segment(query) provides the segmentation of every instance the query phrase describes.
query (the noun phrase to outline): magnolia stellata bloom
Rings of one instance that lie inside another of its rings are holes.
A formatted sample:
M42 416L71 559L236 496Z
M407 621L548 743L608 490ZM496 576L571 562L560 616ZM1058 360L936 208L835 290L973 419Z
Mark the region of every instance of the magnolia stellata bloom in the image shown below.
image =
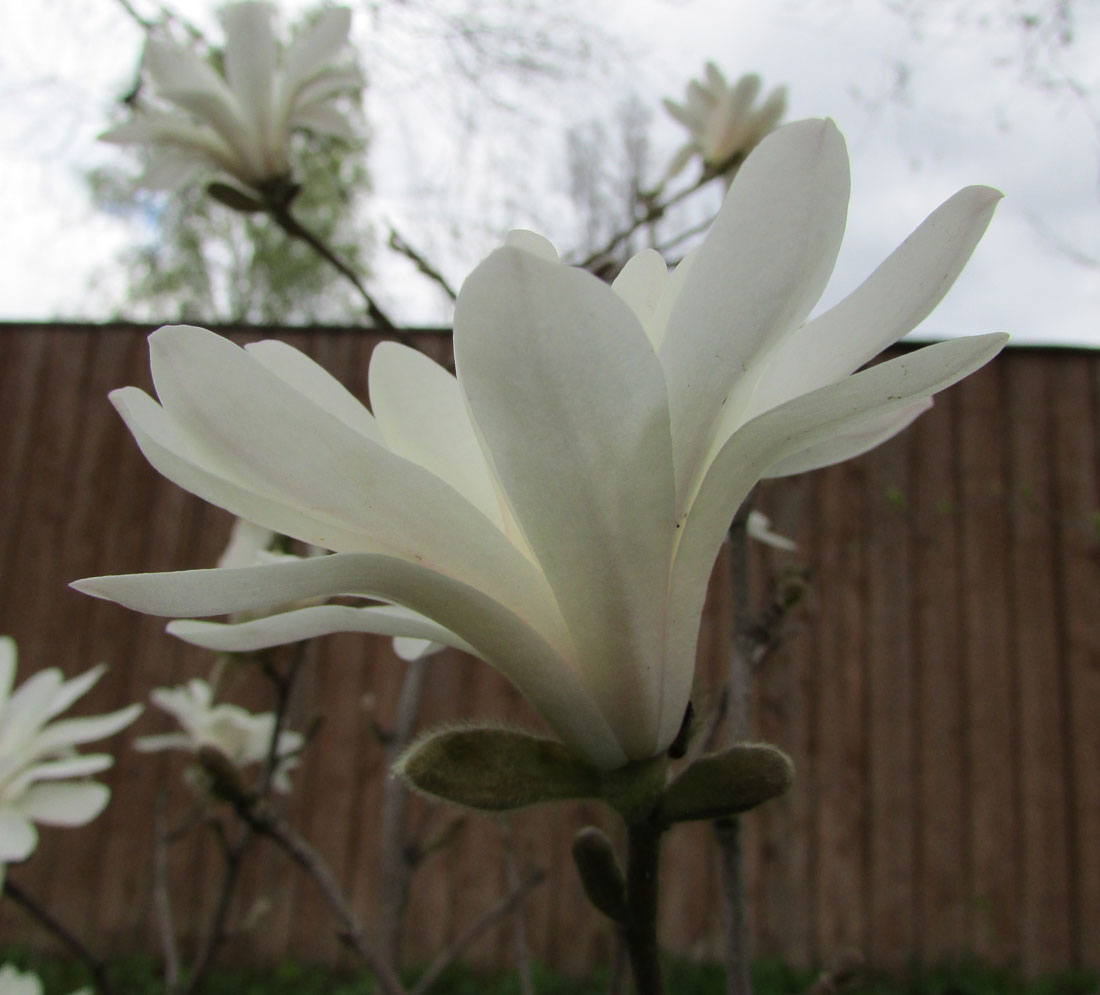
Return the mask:
M182 728L182 732L140 737L134 741L135 748L143 752L152 752L166 749L181 749L195 754L204 746L216 748L235 767L242 768L267 761L277 720L274 713L254 714L236 705L225 703L214 705L212 689L206 681L196 678L178 687L154 689L149 696L153 703L173 716ZM290 791L289 772L299 761L297 756L303 744L303 736L296 731L284 730L279 732L272 785L280 792Z
M229 5L222 14L226 35L223 76L195 53L169 41L152 38L146 44L143 65L158 97L176 108L140 107L132 120L100 136L109 142L146 145L152 157L143 183L152 187L172 187L189 178L198 168L214 169L251 188L289 172L289 136L296 127L349 138L353 133L348 119L334 104L341 96L363 84L359 72L333 62L349 38L350 12L345 8L326 8L311 27L302 31L281 59L272 25L273 10L269 4L250 2Z
M197 495L287 535L336 551L334 555L244 568L106 577L77 582L78 589L149 613L209 617L320 595L358 595L390 602L379 606L321 605L236 625L175 620L168 631L197 644L229 650L257 648L338 631L368 631L425 638L476 653L512 680L574 752L606 770L663 752L677 735L691 691L697 635L709 574L734 512L759 478L803 472L863 453L901 430L931 404L930 396L992 359L1007 338L997 334L949 340L852 373L926 317L951 285L985 228L999 195L986 187L966 188L939 207L850 297L808 320L833 268L845 222L849 180L845 144L831 121L808 121L773 132L745 162L702 246L672 273L651 249L632 258L612 286L560 262L548 241L518 232L474 270L458 294L453 333L457 378L415 350L384 342L373 353L368 383L373 413L301 353L275 341L241 347L200 328L164 327L149 339L158 402L133 386L110 395L148 459L160 472Z
M113 735L133 721L143 708L136 704L105 715L51 721L81 697L97 682L105 669L103 664L67 682L57 667L39 671L12 692L18 651L11 637L0 637L0 887L6 863L26 859L36 847L38 838L35 823L53 826L80 826L94 819L104 809L110 794L108 787L87 778L108 768L114 763L110 754L77 754L76 746Z
M40 978L33 972L21 972L11 964L0 966L0 995L42 995L43 987ZM92 989L85 988L71 994L74 995L92 995Z
M706 168L717 168L733 163L735 156L742 159L778 124L786 108L786 92L784 86L774 89L759 107L754 106L761 89L761 78L754 74L745 74L731 87L714 62L707 62L703 82L693 80L688 83L685 102L680 104L668 99L662 101L669 113L689 130L690 138L675 154L666 172L668 178L678 175L695 156L699 156Z

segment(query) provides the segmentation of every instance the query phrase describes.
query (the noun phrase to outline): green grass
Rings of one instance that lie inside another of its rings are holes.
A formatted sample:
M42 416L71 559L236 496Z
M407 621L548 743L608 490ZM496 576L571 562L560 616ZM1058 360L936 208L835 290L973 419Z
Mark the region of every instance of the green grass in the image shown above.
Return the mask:
M914 966L903 972L868 971L840 990L840 995L1100 995L1100 979L1096 972L1065 972L1026 982L1014 971L966 961L933 967ZM370 979L317 966L288 962L273 969L223 968L211 973L200 990L203 995L372 995ZM44 983L45 995L66 995L90 980L82 965L51 958L40 958L19 949L9 949L0 954L0 962L37 971ZM675 995L725 995L725 980L720 966L676 960L667 963L666 990ZM487 977L462 967L448 971L433 990L436 995L521 995L518 981L514 975ZM113 960L109 972L118 995L161 995L159 965L149 958L135 956ZM815 971L790 967L778 962L759 962L753 969L756 995L801 995L814 980ZM608 981L603 973L584 979L563 977L537 965L532 969L536 995L606 995Z

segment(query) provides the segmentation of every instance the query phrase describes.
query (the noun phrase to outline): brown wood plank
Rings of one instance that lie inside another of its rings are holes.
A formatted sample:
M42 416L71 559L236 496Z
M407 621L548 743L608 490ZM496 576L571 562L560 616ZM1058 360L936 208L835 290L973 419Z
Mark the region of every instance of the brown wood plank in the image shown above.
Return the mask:
M960 661L962 650L962 587L958 531L961 508L954 465L955 439L959 430L957 390L937 397L934 407L913 425L912 503L915 521L913 541L913 650L916 658L915 695L918 710L916 756L919 816L917 824L916 907L920 953L931 963L962 955L968 948L972 911L969 884L971 878L969 774L967 764L967 679Z
M884 444L866 462L864 539L867 568L867 644L869 793L868 957L873 963L895 968L903 966L916 947L914 859L916 846L914 680L915 663L911 635L912 569L909 538L912 526L912 494L908 455L908 434Z
M1018 674L1019 770L1021 803L1020 878L1021 962L1028 974L1058 971L1070 964L1072 943L1069 857L1066 831L1067 792L1063 732L1066 724L1062 670L1057 663L1065 648L1060 643L1058 617L1063 608L1058 595L1055 520L1059 513L1052 490L1052 399L1049 356L1022 356L1004 369L1008 388L1011 471L1010 506L1012 517L1012 641Z
M845 950L864 950L867 936L866 875L868 788L866 768L865 569L863 555L864 512L862 494L863 466L857 462L828 468L815 474L817 491L813 562L817 567L812 593L816 687L819 706L817 801L819 805L816 861L818 877L815 890L816 958L826 962Z
M974 904L972 950L979 956L997 963L1009 961L1018 949L1019 930L1018 831L1019 799L1014 759L1019 745L1014 719L1017 692L1010 635L1011 608L1007 580L1010 567L1004 408L1003 370L995 361L957 387L960 417L959 461L965 619L965 666L968 677L968 756L972 813L970 844L974 856L971 900Z
M1063 731L1069 793L1067 808L1073 916L1073 963L1095 967L1100 958L1095 940L1100 930L1100 779L1097 775L1097 759L1100 755L1100 726L1095 719L1100 712L1100 621L1096 610L1100 585L1100 529L1097 522L1100 500L1100 364L1092 354L1087 359L1073 357L1059 364L1053 383L1054 402L1053 447L1058 516L1057 521L1064 611L1062 617L1064 712L1068 719Z

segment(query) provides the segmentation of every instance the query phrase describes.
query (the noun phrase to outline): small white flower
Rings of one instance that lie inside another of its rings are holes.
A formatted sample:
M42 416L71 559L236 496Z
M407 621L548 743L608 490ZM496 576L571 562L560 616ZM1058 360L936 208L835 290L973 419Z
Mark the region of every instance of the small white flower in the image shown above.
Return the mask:
M334 105L337 100L363 83L359 71L332 63L347 42L351 11L337 7L325 9L310 29L303 31L280 58L272 25L273 9L268 3L247 2L230 5L222 14L226 36L224 77L187 47L152 37L146 44L143 65L157 95L175 109L142 105L131 121L107 131L100 138L113 143L146 145L152 155L143 183L154 188L172 188L187 180L198 168L214 169L251 188L290 173L289 136L297 128L345 137L354 135L349 120Z
M154 689L150 696L153 703L173 716L182 728L182 732L141 737L135 740L134 746L143 753L175 748L196 754L203 746L216 748L234 767L241 768L267 761L276 722L274 713L253 714L238 706L226 703L214 705L212 689L206 681L196 678L181 686ZM289 772L298 762L298 754L303 744L303 736L298 732L283 730L279 735L276 753L276 766L272 783L276 790L285 792L290 790Z
M678 175L694 157L699 156L705 168L716 169L731 165L736 166L780 122L786 107L786 92L784 86L774 89L759 107L754 106L761 89L761 78L754 74L745 74L731 87L714 62L707 62L703 83L693 79L688 85L684 104L667 99L663 101L668 112L689 130L690 138L675 155L666 172L667 179Z
M12 693L17 659L16 645L10 637L0 637L0 888L6 863L24 860L32 853L39 841L35 823L53 826L80 826L92 820L103 810L111 794L107 787L87 778L112 766L114 758L107 754L79 754L74 747L113 735L136 719L143 706L133 705L105 715L51 721L88 691L105 671L103 664L67 682L57 667L39 671Z

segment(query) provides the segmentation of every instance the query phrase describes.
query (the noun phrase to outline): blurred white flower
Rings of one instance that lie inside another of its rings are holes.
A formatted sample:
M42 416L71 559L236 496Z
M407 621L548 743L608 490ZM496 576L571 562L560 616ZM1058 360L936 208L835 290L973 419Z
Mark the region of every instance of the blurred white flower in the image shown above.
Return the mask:
M113 735L132 722L143 708L136 704L105 715L54 720L95 684L106 668L102 664L67 682L57 667L35 673L13 692L17 655L15 642L9 637L0 637L0 888L7 863L25 860L37 846L38 836L35 823L52 826L78 826L88 823L102 811L110 797L109 788L87 778L110 767L114 761L109 754L79 754L74 747Z
M254 714L230 703L213 704L213 692L208 682L196 678L181 686L154 689L150 696L153 703L173 716L182 728L182 732L138 737L133 745L143 753L175 748L196 754L203 746L216 748L237 769L264 762L268 759L276 723L275 713ZM279 733L272 784L280 792L290 791L289 773L299 762L298 754L303 744L302 734L284 729Z
M189 179L198 169L212 169L252 189L290 173L289 149L291 132L297 128L350 138L354 132L347 115L340 112L335 102L364 82L359 71L334 62L347 42L351 15L346 7L325 8L311 27L302 31L281 57L273 29L274 8L268 3L248 2L228 5L221 14L225 30L224 76L187 47L153 37L146 43L143 66L158 98L175 108L139 105L133 119L101 135L108 142L145 145L151 157L143 183L154 188L172 188Z
M689 81L683 105L666 98L663 102L669 113L689 130L690 137L674 156L666 172L666 179L678 175L692 159L699 156L705 169L723 169L729 180L733 171L762 139L777 126L786 109L786 91L784 87L775 88L759 106L754 106L762 86L759 75L745 74L731 87L713 61L706 63L704 81Z
M771 528L771 523L769 518L761 512L752 509L749 514L746 524L746 533L755 540L781 550L792 552L798 549L797 543L790 539L775 532Z
M20 971L12 965L2 965L0 969L0 995L43 995L43 988L40 978L34 973L29 971L25 972ZM92 995L92 988L84 988L72 993L72 995Z
M968 187L940 206L852 295L810 321L836 260L846 217L849 176L845 143L831 121L806 121L775 131L745 160L704 243L672 273L652 249L633 257L611 287L586 272L563 265L548 241L520 232L478 266L458 293L454 337L457 377L411 348L384 342L373 353L368 377L373 413L298 350L273 340L240 347L193 326L162 328L149 338L158 402L134 386L113 392L112 399L153 467L197 495L281 533L336 551L335 555L242 568L94 578L75 587L146 612L172 617L221 615L314 596L359 595L391 603L373 606L321 605L237 625L175 620L168 630L192 643L225 650L254 649L338 631L366 631L425 638L477 654L512 679L574 753L605 770L661 753L676 737L691 693L700 616L712 567L736 510L758 479L810 470L862 454L900 431L931 405L931 396L991 360L1007 339L999 334L952 339L854 373L925 318L951 286L988 223L1000 194L985 187Z

